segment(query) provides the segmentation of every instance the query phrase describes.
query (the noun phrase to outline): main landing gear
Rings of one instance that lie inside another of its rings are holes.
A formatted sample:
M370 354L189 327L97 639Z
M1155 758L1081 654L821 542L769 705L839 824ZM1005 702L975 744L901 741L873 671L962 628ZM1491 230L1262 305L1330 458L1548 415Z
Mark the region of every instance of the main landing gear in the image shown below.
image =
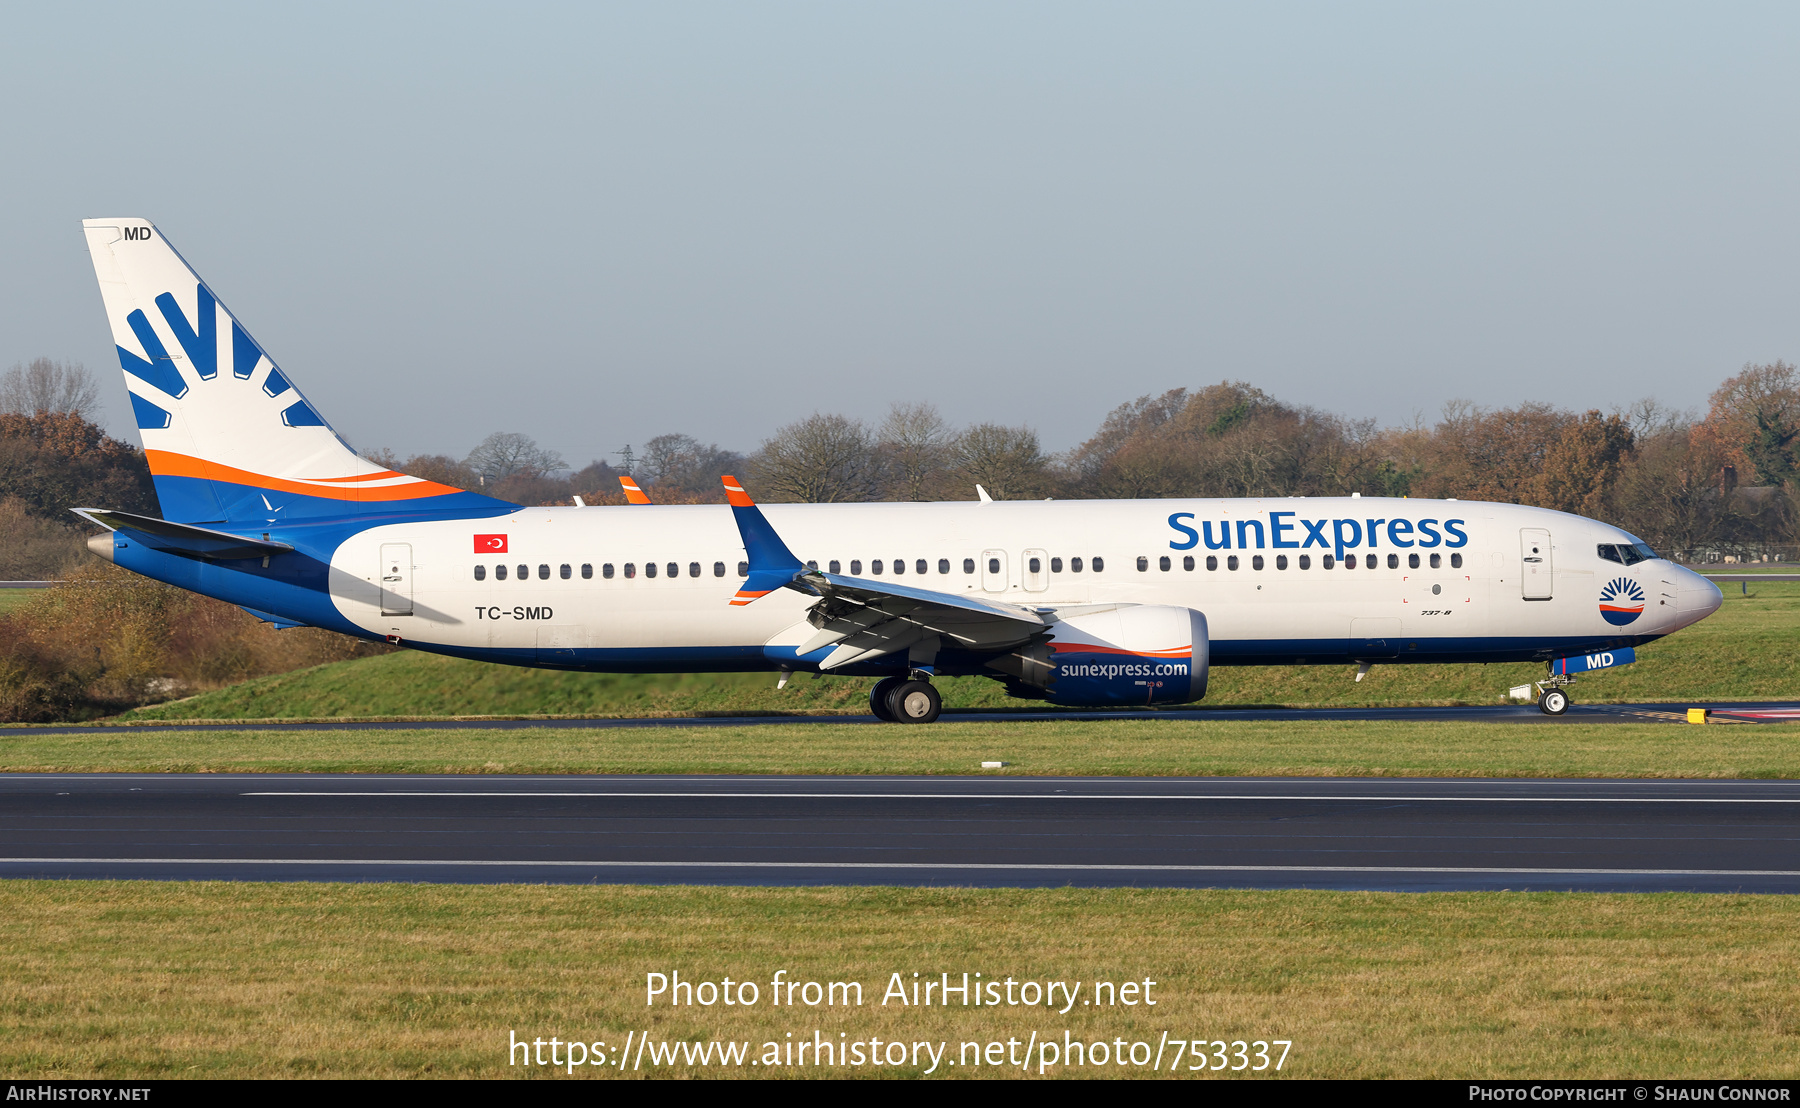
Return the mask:
M942 710L941 696L927 678L927 674L916 672L908 676L883 678L873 686L870 693L870 707L873 714L887 722L924 724L935 721Z

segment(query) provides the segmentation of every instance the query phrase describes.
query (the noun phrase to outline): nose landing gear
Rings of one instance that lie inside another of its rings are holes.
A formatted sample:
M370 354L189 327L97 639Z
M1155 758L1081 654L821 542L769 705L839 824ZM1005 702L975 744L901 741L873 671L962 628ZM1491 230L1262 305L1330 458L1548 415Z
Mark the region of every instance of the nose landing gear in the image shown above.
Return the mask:
M1538 704L1541 711L1548 715L1559 716L1565 713L1572 702L1568 694L1565 690L1574 683L1574 675L1552 674L1543 681L1537 683L1540 693Z
M925 675L916 672L906 677L889 677L877 682L870 691L870 707L873 714L887 722L924 724L935 721L941 713L941 696Z

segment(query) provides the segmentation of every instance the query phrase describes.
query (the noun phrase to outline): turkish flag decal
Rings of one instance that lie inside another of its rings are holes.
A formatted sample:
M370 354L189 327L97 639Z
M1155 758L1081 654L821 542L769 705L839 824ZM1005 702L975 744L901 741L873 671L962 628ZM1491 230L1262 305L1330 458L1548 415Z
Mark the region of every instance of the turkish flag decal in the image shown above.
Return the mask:
M476 554L508 553L507 534L478 534L473 537L473 549Z

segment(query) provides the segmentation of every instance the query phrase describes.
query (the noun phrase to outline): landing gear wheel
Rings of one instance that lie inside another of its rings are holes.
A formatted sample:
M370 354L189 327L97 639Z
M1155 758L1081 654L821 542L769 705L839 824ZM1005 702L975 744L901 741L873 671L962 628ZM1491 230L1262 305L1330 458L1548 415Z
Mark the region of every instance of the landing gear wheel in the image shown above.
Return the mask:
M1541 711L1548 715L1559 716L1566 712L1570 704L1569 696L1561 690L1552 688L1543 692L1538 703Z
M935 688L927 681L907 680L891 691L888 697L889 718L902 723L924 724L936 721L941 711L941 697Z
M906 679L901 677L889 677L878 681L870 690L869 701L871 713L884 722L899 722L891 712L889 706L890 695L900 686L906 683Z

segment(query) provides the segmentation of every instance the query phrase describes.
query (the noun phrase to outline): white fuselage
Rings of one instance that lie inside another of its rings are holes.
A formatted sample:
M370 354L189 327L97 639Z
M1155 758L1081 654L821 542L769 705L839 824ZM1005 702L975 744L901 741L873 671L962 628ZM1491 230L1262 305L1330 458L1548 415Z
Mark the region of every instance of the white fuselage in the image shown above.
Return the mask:
M804 505L765 505L766 518L799 558L847 575L1046 609L1098 604L1172 605L1203 611L1210 629L1213 665L1539 658L1648 641L1694 622L1718 608L1719 592L1703 578L1660 557L1627 565L1598 555L1600 546L1636 541L1610 524L1543 509L1493 503L1371 498L1273 498L1263 499ZM812 634L804 616L815 598L781 589L746 607L729 607L746 555L729 507L706 506L529 508L498 518L397 523L364 530L343 542L331 559L331 599L351 624L420 648L497 660L617 671L805 666L791 651ZM1602 591L1629 594L1635 584L1643 611L1622 625L1601 612Z

